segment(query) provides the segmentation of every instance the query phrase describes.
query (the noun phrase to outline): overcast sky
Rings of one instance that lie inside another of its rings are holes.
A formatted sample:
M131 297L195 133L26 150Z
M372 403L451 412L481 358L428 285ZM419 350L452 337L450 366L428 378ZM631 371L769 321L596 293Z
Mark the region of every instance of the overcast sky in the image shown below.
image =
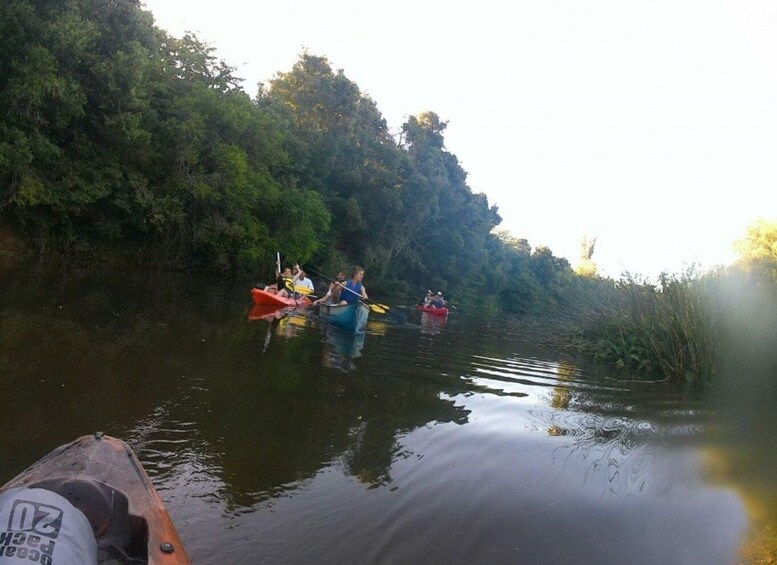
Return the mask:
M469 186L499 206L505 227L534 246L546 245L575 264L582 235L599 237L593 258L604 273L615 277L625 270L653 277L663 270L678 271L693 260L707 266L732 261L731 243L743 235L746 225L759 216L777 220L777 2L762 0L523 0L495 1L427 0L372 2L365 0L285 0L278 2L239 0L145 0L158 25L177 37L190 30L217 49L217 55L236 68L248 93L255 95L255 85L291 68L303 48L326 57L373 98L395 132L408 117L430 109L449 122L445 143L469 174Z

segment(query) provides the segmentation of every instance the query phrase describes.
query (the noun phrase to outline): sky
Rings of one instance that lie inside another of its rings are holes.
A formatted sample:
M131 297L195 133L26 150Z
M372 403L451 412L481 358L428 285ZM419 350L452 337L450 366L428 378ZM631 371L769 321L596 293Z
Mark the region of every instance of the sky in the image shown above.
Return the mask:
M286 0L279 2L240 0L144 0L159 26L178 38L189 30L216 49L215 54L236 69L248 94L255 95L257 82L268 82L275 73L289 71L303 50L325 57L373 99L395 133L409 116L431 110L447 121L446 146L468 173L468 185L500 208L502 227L577 264L582 236L598 238L593 257L601 273L615 278L625 271L654 279L661 271L678 272L693 264L706 268L734 260L732 245L756 217L777 220L777 3L770 0L465 0L326 0Z

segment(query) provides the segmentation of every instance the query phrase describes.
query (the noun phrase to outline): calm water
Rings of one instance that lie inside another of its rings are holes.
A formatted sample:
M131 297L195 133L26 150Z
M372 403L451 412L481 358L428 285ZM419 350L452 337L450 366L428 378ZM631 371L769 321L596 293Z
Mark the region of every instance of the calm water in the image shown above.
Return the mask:
M520 337L520 321L479 320L454 312L445 323L409 312L405 326L374 315L367 335L355 338L326 327L311 311L277 320L249 319L249 284L239 287L185 278L33 266L0 273L0 385L5 403L0 415L0 484L56 446L98 429L123 439L133 446L166 503L195 564L313 563L736 563L751 520L741 482L720 466L732 449L721 431L727 422L699 393L663 383L630 382L580 364L561 353L536 349ZM736 441L756 441L741 432Z

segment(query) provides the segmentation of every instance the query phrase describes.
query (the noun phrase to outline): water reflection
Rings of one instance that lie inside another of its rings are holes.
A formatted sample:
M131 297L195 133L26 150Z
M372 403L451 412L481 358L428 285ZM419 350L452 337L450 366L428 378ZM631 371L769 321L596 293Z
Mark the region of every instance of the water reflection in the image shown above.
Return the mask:
M291 308L283 306L259 305L254 304L249 311L248 316L248 320L251 321L262 320L270 322L284 317L289 314Z
M421 312L421 333L434 336L440 334L445 327L447 322L447 315L445 316L435 314L431 314L426 312Z
M385 318L378 318L374 316L369 319L366 328L366 333L373 336L383 336L387 333L389 326Z
M354 360L361 356L361 352L364 346L366 333L348 333L331 326L327 326L325 330L325 340L329 347L325 347L322 359L322 364L324 367L346 371L353 371L356 367Z
M300 332L304 330L308 323L308 319L304 312L297 311L290 311L288 315L278 320L275 331L276 335L289 339L298 336Z
M266 322L266 330L262 341L263 345L262 352L265 353L271 344L273 336L288 339L296 337L308 324L308 313L303 309L292 307L257 305L253 305L249 312L248 317L249 322Z
M159 487L193 559L198 563L317 562L469 562L724 563L732 561L742 529L740 501L727 490L707 487L701 479L698 447L716 416L695 392L656 384L623 383L597 377L591 369L505 337L504 327L457 323L429 338L424 327L388 325L377 317L360 337L323 325L310 311L245 317L250 298L245 288L224 289L180 278L167 281L128 276L118 279L70 269L52 273L35 269L4 280L0 300L0 383L9 402L0 415L0 479L7 479L55 446L98 428L128 439ZM214 560L213 546L224 549Z

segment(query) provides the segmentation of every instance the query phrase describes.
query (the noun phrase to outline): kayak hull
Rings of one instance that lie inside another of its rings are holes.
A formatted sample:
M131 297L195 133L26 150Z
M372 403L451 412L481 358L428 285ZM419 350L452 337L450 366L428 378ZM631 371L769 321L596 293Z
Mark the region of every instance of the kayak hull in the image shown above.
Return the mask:
M283 306L304 307L310 305L311 302L306 296L298 299L282 297L276 294L273 294L257 288L253 288L251 291L253 301L255 305L274 306Z
M416 310L430 314L443 316L448 314L448 310L447 307L436 308L429 306L425 306L420 305L416 306Z
M336 305L322 305L320 312L323 318L330 324L342 330L353 333L363 332L367 324L369 313L369 307L362 303L354 303L356 304Z
M15 488L41 488L55 492L66 499L86 516L94 533L98 550L98 563L114 562L117 556L129 556L134 560L152 565L186 565L190 563L177 532L163 503L137 458L127 444L117 439L98 433L90 436L85 436L57 448L0 488L0 492Z

